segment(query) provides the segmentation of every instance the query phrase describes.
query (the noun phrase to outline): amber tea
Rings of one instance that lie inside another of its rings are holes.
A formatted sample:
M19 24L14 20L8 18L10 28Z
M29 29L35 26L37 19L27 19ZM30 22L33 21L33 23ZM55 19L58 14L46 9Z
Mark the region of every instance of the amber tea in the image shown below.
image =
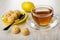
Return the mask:
M49 24L52 18L53 14L52 9L44 7L38 7L40 8L36 8L32 10L32 16L36 23L42 26L45 26Z

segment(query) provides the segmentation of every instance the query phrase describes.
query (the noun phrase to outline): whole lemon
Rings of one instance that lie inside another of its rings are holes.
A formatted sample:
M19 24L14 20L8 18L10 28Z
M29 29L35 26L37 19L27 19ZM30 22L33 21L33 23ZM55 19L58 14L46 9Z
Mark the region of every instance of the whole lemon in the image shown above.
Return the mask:
M30 12L33 7L34 9L34 4L31 2L23 2L21 6L22 6L22 9L28 12Z

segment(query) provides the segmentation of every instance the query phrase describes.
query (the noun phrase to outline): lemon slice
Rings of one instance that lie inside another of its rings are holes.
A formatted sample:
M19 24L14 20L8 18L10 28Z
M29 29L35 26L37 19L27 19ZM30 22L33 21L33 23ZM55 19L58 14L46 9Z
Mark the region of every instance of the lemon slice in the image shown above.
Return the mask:
M17 20L19 19L16 20L14 24L16 24L25 23L23 22L27 19L27 15L26 12L22 12L21 10L21 14L25 14L24 17L24 18Z
M27 19L27 15L26 12L21 11L20 10L21 14L25 14L24 17L24 18L17 20L19 19L16 20L14 24L25 23L23 22ZM4 14L2 17L2 21L7 25L11 24L12 23L8 22L8 19L4 17Z

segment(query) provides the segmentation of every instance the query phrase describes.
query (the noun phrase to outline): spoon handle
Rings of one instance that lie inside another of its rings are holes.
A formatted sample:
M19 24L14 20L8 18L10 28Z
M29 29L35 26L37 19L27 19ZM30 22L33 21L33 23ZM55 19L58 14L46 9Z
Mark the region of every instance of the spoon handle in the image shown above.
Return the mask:
M9 25L5 28L2 30L8 30L11 26L12 24L13 26L14 21L13 23Z

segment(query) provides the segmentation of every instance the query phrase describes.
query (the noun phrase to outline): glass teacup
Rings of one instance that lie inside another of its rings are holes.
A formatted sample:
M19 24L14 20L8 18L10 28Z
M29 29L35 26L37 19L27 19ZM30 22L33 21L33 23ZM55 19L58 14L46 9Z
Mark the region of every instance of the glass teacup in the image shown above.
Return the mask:
M43 6L40 7L32 9L31 13L34 20L38 25L45 26L49 25L50 22L53 16L53 11L52 7L47 6L49 7Z
M53 13L54 11L52 7L51 6L43 5L42 6L36 7L35 8L31 10L31 15L30 13L27 21L27 24L32 28L39 29L43 28L44 29L45 28L50 29L56 26L58 22L59 18L58 16L57 16Z

